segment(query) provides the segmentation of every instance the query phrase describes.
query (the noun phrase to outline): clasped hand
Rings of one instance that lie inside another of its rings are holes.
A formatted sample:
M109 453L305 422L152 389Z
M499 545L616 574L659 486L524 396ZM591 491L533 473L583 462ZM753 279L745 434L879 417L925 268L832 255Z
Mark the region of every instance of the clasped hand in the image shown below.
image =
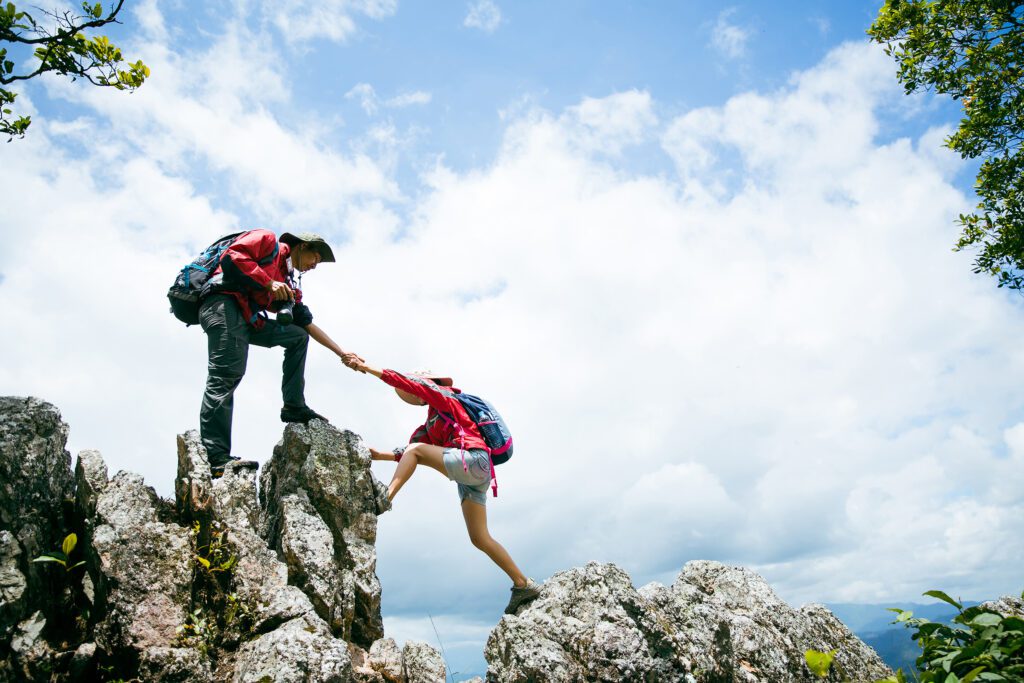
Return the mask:
M365 360L355 353L347 352L341 355L341 362L347 367L355 371L364 372L362 368L365 363Z

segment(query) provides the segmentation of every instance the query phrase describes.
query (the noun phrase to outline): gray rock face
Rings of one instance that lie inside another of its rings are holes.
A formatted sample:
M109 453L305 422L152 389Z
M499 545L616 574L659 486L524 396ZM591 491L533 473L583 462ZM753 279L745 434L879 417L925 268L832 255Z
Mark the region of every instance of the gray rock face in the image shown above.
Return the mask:
M368 662L369 666L380 675L383 680L389 683L399 683L403 680L404 672L402 652L392 638L384 638L375 642L370 648Z
M872 681L892 673L876 655L821 605L795 610L778 598L763 579L747 570L704 561L688 563L670 588L655 583L636 591L627 574L613 565L596 563L556 574L543 587L541 596L514 615L504 616L487 641L485 655L489 664L488 681L609 681L628 680L651 681L817 681L803 662L806 649L839 650L835 662L851 681Z
M120 471L98 495L92 544L98 560L97 600L106 607L106 616L96 627L97 646L110 653L133 651L140 652L153 647L173 647L178 627L185 623L192 600L193 550L188 528L161 522L157 518L157 496L138 475Z
M446 679L446 669L443 659L438 651L428 644L409 640L405 645L402 651L403 674L407 683L443 683Z
M0 534L0 630L0 639L6 642L10 637L10 631L18 622L23 606L23 598L27 585L27 581L20 569L21 548L13 534L7 530L2 530Z
M290 582L301 587L335 635L366 648L384 635L380 614L380 585L375 573L376 508L374 504L376 489L369 467L369 453L358 436L350 432L340 432L322 421L314 420L307 425L290 424L260 478L261 531L263 536L287 563Z
M1006 617L1011 616L1024 619L1024 597L1004 596L998 599L982 603L981 607L994 611Z
M234 675L231 680L237 683L261 683L268 680L277 683L304 683L309 681L346 683L351 680L351 662L346 643L332 635L324 622L314 614L310 613L242 645L238 653Z
M314 612L313 605L302 589L288 583L288 568L258 534L255 525L257 516L256 475L253 470L228 468L223 477L212 482L212 517L229 528L229 537L237 558L237 564L233 572L233 588L239 602L250 610L252 620L251 633L258 634L266 633L289 621ZM237 637L241 640L246 635L239 633Z
M48 567L30 562L40 555L60 548L64 535L63 504L73 493L69 453L64 449L68 430L55 406L34 398L0 397L0 530L7 533L0 542L0 580L3 601L0 605L0 634L10 634L12 628L39 609L48 617L53 603L49 598L54 586Z

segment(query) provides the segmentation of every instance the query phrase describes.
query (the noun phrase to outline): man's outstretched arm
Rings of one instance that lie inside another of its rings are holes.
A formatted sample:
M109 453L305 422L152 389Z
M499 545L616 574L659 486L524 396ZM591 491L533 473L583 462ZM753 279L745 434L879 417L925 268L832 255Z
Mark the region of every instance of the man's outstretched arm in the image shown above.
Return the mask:
M356 354L345 351L332 340L323 330L313 323L309 323L305 328L310 337L336 354L346 366L355 370L359 364L364 360Z

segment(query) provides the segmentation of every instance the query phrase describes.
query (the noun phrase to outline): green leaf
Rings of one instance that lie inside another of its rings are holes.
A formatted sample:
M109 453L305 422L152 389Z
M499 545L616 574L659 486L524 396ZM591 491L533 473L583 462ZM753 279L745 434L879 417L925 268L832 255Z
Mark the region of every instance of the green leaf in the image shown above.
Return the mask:
M69 557L71 553L77 545L77 535L72 532L67 535L64 540L62 544L62 550L65 555Z
M923 595L932 597L943 601L955 607L959 610L963 608L963 605L953 599L944 592L937 590L932 590L924 593Z
M998 625L1003 619L1001 615L990 613L981 613L973 618L970 622L971 624L983 627L989 627Z
M36 558L31 561L35 563L40 562L55 562L61 564L62 566L66 566L66 561L63 559L48 555L42 555Z
M814 674L820 678L824 678L828 676L834 657L837 651L833 649L828 653L810 649L805 652L805 659L808 667Z
M985 670L986 666L979 666L973 669L961 679L963 683L969 683L974 680L977 676Z
M200 556L197 556L196 559L207 569L209 569L211 565L209 560Z

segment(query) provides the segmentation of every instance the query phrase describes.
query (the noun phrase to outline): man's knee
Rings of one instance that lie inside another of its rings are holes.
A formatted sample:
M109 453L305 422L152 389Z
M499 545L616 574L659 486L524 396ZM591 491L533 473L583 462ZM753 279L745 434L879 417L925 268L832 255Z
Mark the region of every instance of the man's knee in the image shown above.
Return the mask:
M207 387L228 390L233 390L241 381L244 376L246 370L245 365L231 365L229 366L222 366L210 367L208 371Z

